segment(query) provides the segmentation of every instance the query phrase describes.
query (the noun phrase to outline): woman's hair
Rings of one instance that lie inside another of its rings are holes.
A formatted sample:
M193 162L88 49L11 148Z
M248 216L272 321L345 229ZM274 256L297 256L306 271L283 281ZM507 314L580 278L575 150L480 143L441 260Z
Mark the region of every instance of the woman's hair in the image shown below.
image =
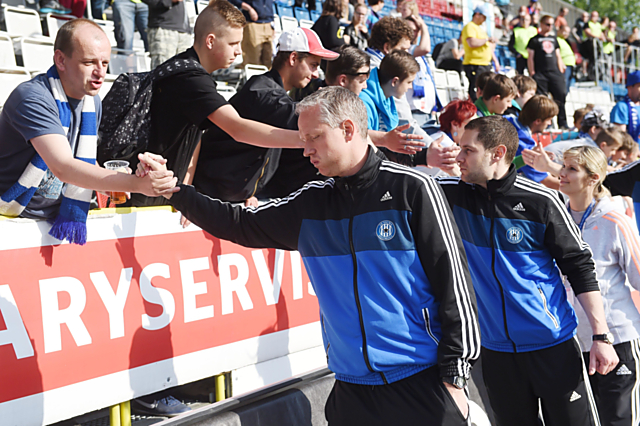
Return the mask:
M451 124L454 122L461 124L476 114L477 110L476 106L470 100L454 100L447 105L439 118L441 130L447 133L451 133Z
M322 15L332 15L340 19L343 13L343 5L342 0L326 0L323 5Z
M594 197L598 200L604 197L612 195L610 193L603 184L607 174L607 159L602 151L598 148L590 146L579 146L568 149L564 152L563 159L572 158L582 167L584 168L588 176L592 176L598 173L599 179L596 183L594 191Z

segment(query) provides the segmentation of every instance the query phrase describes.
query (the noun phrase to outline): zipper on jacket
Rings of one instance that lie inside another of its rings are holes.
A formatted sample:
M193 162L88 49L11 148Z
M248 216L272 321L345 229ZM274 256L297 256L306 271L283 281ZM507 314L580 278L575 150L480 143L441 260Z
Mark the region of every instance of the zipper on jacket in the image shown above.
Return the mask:
M497 276L495 268L495 256L496 247L495 249L494 226L495 220L494 216L495 212L495 206L490 194L488 194L490 211L490 215L491 223L490 232L492 255L491 267L494 278L500 287L504 326L507 339L511 341L513 345L514 352L517 352L517 348L515 342L511 339L509 334L507 321L506 310L506 302L505 298L504 289Z
M372 367L369 360L367 344L362 309L359 297L357 278L357 260L353 240L353 210L350 215L348 233L349 231L349 241L353 264L353 278L354 296L358 312L361 331L363 344L363 355L366 366L371 372L375 372ZM349 185L345 183L345 188L351 197L352 203L352 211L355 200L353 194L350 190ZM380 372L384 384L388 384L384 373Z
M425 321L426 329L429 335L434 341L438 346L439 342L433 333L431 329L430 319L430 315L427 307L422 310L423 312L423 316Z
M270 158L271 157L267 157L265 164L264 164L260 175L256 181L253 192L252 193L250 197L253 197L255 194L257 190L257 187L260 181L263 177L265 172L265 170L269 162Z
M327 341L326 355L327 363L329 362L329 353L330 343L326 329L323 315L321 315L321 323L324 333L326 337Z
M559 324L557 320L548 309L547 300L544 294L542 289L538 286L538 290L541 296L544 310L549 317L550 317L554 324L556 329L559 328Z

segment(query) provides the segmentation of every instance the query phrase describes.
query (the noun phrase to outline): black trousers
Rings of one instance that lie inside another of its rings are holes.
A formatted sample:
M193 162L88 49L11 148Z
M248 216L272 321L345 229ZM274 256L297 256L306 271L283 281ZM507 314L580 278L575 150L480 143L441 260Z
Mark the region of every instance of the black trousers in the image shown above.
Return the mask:
M597 373L589 377L602 425L613 426L622 426L637 425L640 420L640 414L638 410L640 406L640 384L636 370L640 365L640 340L636 339L632 341L614 345L620 361L616 368L608 374L604 376ZM589 362L589 352L584 352L585 363Z
M521 56L516 58L516 72L519 74L524 74L524 72L528 67L528 59Z
M564 75L558 70L553 71L548 71L536 72L533 77L537 84L537 94L546 95L550 92L553 96L555 102L558 106L559 110L558 117L558 127L568 127L567 122L565 105L566 97L566 87Z
M538 413L541 405L545 426L599 426L596 407L589 383L585 378L587 374L581 355L580 348L575 338L552 347L531 352L515 353L497 352L482 348L483 370L484 379L496 420L497 426L540 426Z
M449 392L445 387L439 376L438 367L432 367L405 379L386 385L357 385L344 382L336 381L325 406L325 414L330 426L387 426L391 425L414 426L460 426L467 425L467 421L463 416Z
M484 72L492 71L491 65L463 65L463 69L469 82L469 87L468 91L470 99L474 102L477 100L476 89L476 77Z
M458 59L452 58L450 59L444 59L440 64L438 67L439 69L456 71L460 74L463 70L463 68L462 61Z

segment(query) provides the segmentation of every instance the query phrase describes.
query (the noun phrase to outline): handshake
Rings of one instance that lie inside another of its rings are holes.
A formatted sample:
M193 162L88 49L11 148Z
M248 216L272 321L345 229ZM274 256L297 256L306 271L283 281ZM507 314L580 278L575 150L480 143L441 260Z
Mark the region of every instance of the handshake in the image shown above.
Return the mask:
M140 178L147 178L150 186L148 195L153 196L163 196L168 199L181 188L177 187L177 179L172 171L166 169L167 160L160 155L146 152L138 155L139 162L136 171L136 176Z

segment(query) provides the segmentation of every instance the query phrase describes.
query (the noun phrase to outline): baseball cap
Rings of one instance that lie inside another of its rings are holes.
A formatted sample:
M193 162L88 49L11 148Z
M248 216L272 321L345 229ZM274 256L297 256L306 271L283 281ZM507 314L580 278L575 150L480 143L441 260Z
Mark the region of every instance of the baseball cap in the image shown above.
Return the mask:
M595 109L585 115L582 122L582 126L586 126L591 127L595 126L598 127L607 127L609 124L602 111Z
M628 87L640 83L640 71L636 71L629 73L627 76L626 86Z
M277 50L287 52L303 52L318 56L327 60L336 60L340 54L324 48L318 36L313 30L299 27L295 29L283 32L279 40Z
M473 14L479 13L487 17L489 16L489 5L485 3L484 3L475 7Z

